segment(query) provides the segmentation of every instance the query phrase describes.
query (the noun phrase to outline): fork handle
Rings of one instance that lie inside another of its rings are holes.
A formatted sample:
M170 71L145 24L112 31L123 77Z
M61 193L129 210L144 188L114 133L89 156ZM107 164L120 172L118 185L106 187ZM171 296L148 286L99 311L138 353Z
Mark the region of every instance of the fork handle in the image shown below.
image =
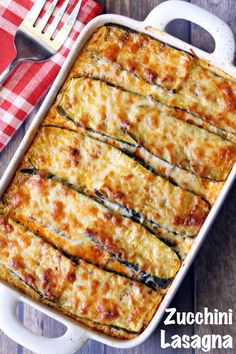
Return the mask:
M9 74L14 68L20 60L21 59L16 56L12 61L4 70L0 75L0 86L3 83L8 76Z

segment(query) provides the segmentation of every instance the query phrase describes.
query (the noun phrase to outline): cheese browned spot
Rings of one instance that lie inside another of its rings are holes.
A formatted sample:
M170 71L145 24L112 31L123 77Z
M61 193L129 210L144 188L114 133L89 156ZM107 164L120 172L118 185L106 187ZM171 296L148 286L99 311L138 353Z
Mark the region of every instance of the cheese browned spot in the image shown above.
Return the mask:
M196 235L209 211L209 205L199 197L193 194L173 185L161 177L155 175L147 170L137 162L120 151L113 147L81 134L63 129L52 127L44 127L38 135L30 149L27 156L37 168L42 169L65 180L70 183L78 185L92 195L103 197L108 199L140 214L141 219L146 220L150 220L164 229L187 235ZM79 147L82 153L77 165L72 164L68 146L75 147ZM176 216L184 220L191 217L190 222L176 225ZM101 151L98 159L92 159L91 156L97 150ZM131 175L135 176L131 179L125 177Z
M0 227L0 239L5 241L4 248L0 247L0 265L5 267L18 276L21 280L29 285L42 296L48 300L55 303L58 307L66 310L69 314L78 318L83 318L106 325L113 325L128 331L139 333L146 324L146 317L150 318L150 313L153 314L157 305L161 299L161 295L142 284L138 283L98 268L92 265L82 261L77 265L63 255L58 256L58 251L25 228L11 219L4 215L9 225L11 225L11 232L6 234L1 224ZM25 246L25 239L30 239L29 246ZM107 290L105 294L102 290L106 284ZM88 274L85 280L83 274ZM14 241L15 247L11 247ZM96 291L96 297L94 297L94 291Z
M119 317L119 313L117 304L115 304L106 299L102 299L97 305L96 309L97 311L100 315L100 319L101 321L106 320L114 320Z
M24 268L24 263L22 257L19 255L12 257L12 266L14 270L20 270Z
M46 297L50 300L55 300L54 289L56 287L56 283L57 279L56 274L54 274L54 272L52 268L47 268L43 271L42 278L42 287L45 293Z
M7 215L0 215L0 226L5 234L7 234L13 231L14 229L12 225L8 222L8 218Z

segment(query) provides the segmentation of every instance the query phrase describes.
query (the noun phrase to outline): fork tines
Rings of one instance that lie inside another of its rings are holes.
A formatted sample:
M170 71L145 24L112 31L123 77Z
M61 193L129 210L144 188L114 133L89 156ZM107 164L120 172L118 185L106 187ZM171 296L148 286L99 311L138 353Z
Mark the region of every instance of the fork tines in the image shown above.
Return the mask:
M70 0L65 0L55 16L53 20L45 31L45 28L49 21L57 5L58 0L54 0L50 5L48 9L41 19L36 23L37 19L38 19L41 12L42 11L47 0L37 0L33 6L24 20L21 25L23 27L27 26L27 28L31 27L35 33L39 34L41 33L45 35L48 39L53 40L52 38L59 24L69 5ZM66 39L75 22L81 6L82 0L79 0L73 10L64 24L56 36L58 41L61 43Z

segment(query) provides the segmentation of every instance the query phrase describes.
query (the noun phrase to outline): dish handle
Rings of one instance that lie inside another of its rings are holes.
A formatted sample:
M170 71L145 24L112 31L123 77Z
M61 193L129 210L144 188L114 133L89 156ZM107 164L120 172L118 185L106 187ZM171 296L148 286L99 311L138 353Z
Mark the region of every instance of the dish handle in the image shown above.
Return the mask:
M16 342L32 351L41 354L71 354L78 350L83 346L88 339L88 335L86 331L76 325L71 324L67 321L63 322L59 319L67 328L67 331L62 336L55 338L48 338L35 334L25 327L19 320L16 315L16 308L19 302L20 301L27 302L25 298L15 291L6 287L6 286L0 283L0 327L6 335ZM50 316L50 311L45 311L45 313ZM36 307L31 301L29 301L30 305ZM40 305L40 311L44 312L42 307Z
M154 27L164 32L168 23L176 19L184 19L192 22L202 27L211 34L215 41L215 49L213 53L209 54L209 57L220 60L226 64L232 65L234 60L235 46L235 42L234 35L230 27L222 20L206 10L191 3L180 0L170 0L162 3L153 9L144 21L144 25Z

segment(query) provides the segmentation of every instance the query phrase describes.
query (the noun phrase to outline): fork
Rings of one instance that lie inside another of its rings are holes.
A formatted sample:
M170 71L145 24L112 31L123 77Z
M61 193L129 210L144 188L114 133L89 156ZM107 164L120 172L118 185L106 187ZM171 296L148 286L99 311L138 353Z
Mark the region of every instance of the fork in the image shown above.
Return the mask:
M4 71L0 74L0 84L2 84L9 74L18 63L22 61L35 61L39 62L48 60L51 57L59 50L68 36L75 22L81 6L82 0L79 0L77 4L63 26L56 35L54 38L53 36L69 4L69 0L65 0L54 19L45 31L45 28L59 0L54 0L50 5L47 11L42 18L36 23L37 20L47 0L37 0L19 27L14 38L14 43L16 50L16 56Z

